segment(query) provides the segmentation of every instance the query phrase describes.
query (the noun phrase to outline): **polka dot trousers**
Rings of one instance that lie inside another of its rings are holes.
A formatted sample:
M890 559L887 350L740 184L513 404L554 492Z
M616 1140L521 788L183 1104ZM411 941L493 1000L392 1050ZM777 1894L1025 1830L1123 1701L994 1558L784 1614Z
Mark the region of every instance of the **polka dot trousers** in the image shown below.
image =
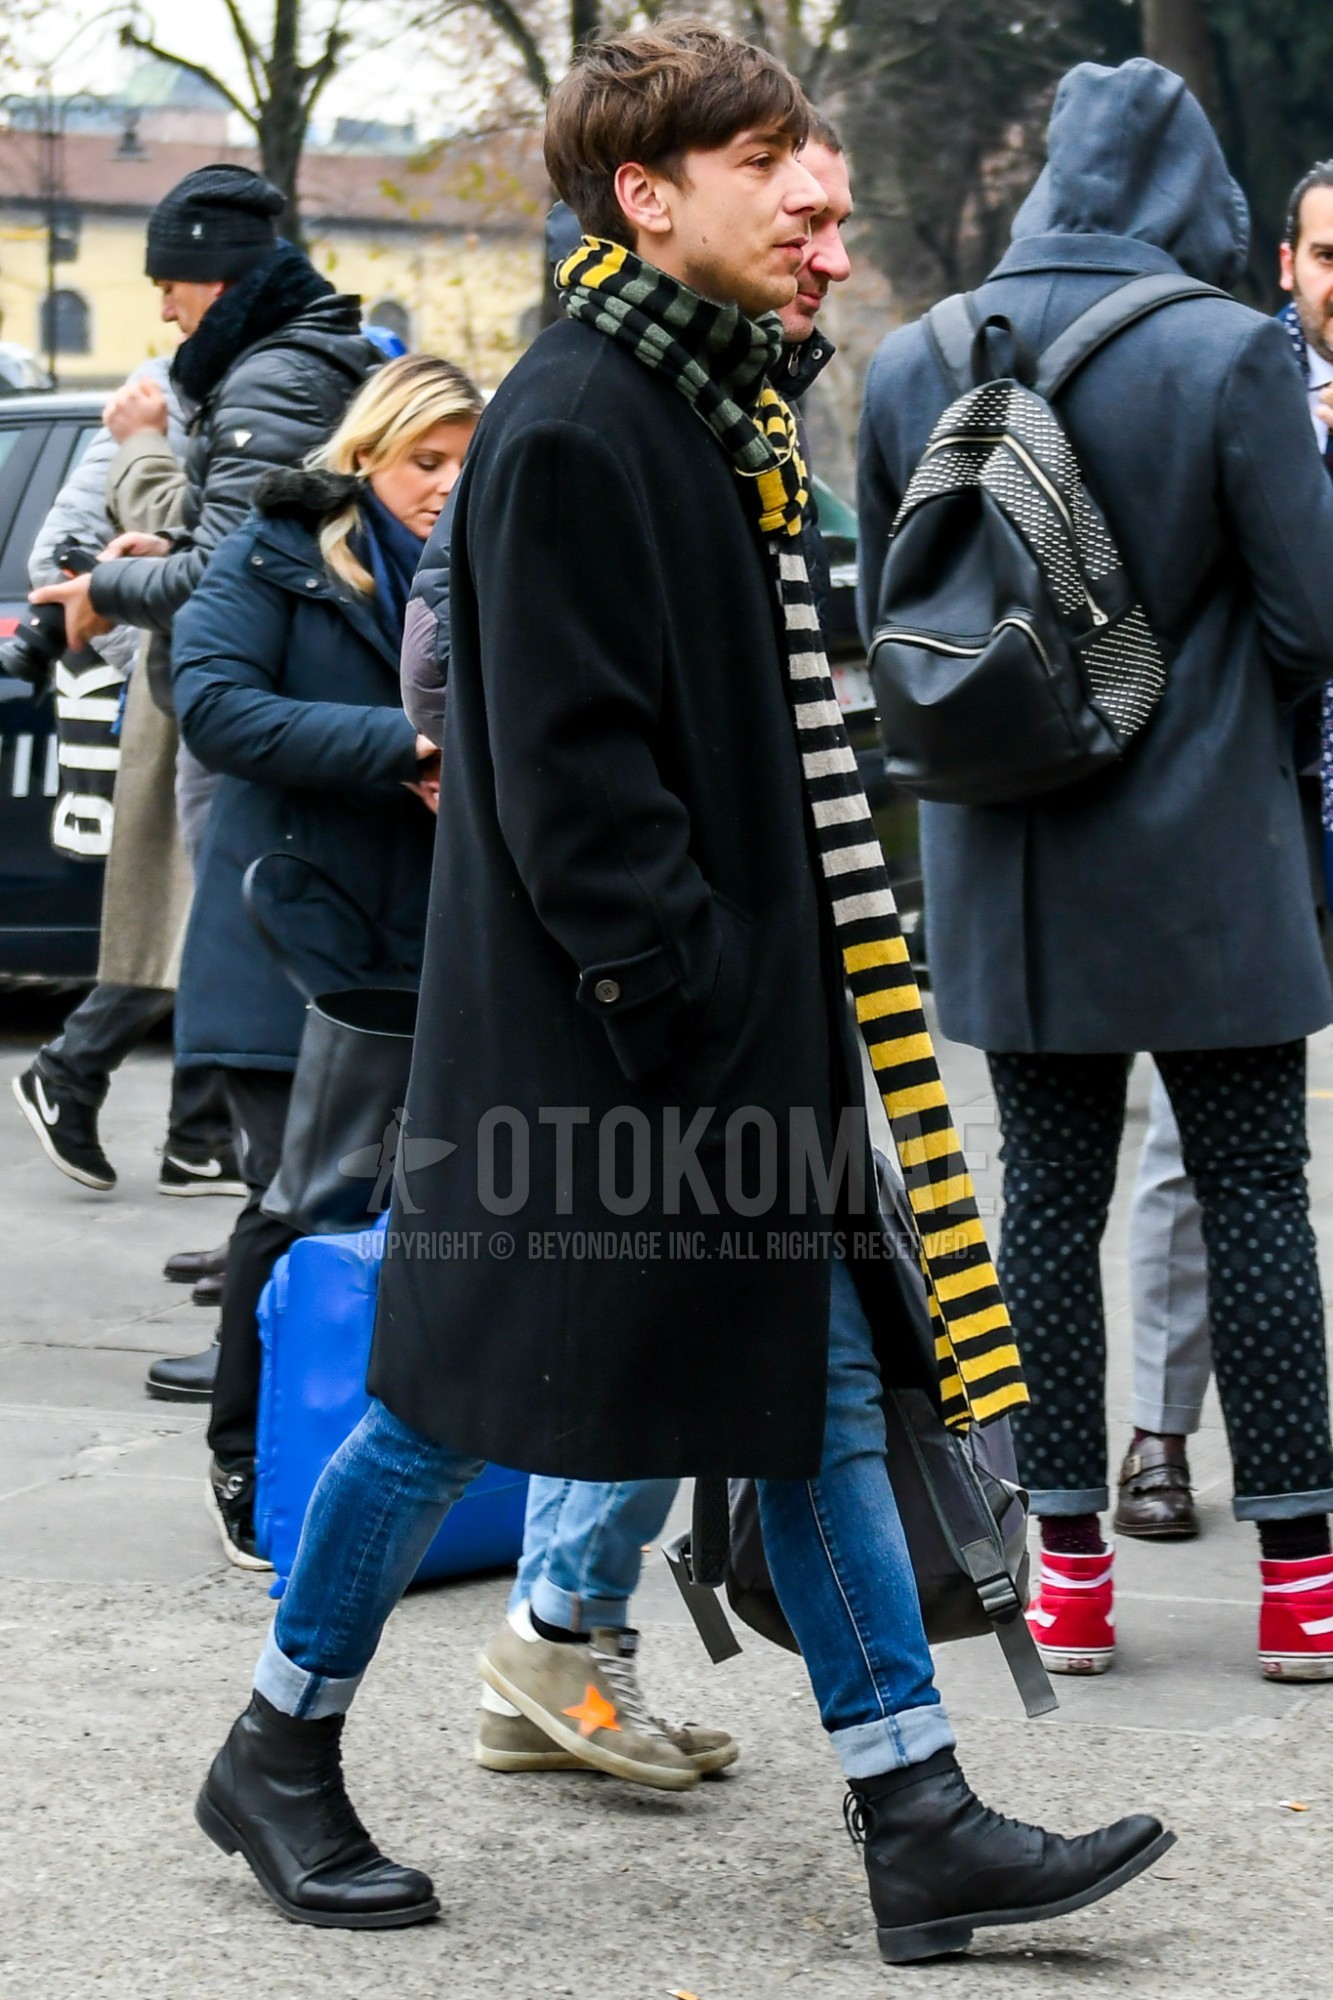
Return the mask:
M1202 1208L1215 1373L1233 1461L1236 1514L1245 1519L1281 1518L1333 1508L1333 1471L1322 1303L1305 1178L1305 1044L1155 1055L1180 1130L1183 1156ZM1130 1058L1118 1055L989 1055L1002 1135L1005 1209L998 1267L1017 1334L1033 1402L1014 1421L1019 1470L1038 1514L1073 1515L1108 1506L1104 1317L1099 1256L1122 1138Z

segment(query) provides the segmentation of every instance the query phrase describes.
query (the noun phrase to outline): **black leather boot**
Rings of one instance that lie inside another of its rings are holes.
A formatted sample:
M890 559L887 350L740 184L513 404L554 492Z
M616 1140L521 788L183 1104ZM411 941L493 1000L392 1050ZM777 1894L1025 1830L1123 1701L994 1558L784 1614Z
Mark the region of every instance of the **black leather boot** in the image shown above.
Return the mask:
M162 1358L150 1366L145 1379L145 1386L149 1396L160 1400L190 1402L208 1402L212 1399L218 1366L219 1349L216 1343L195 1356Z
M206 1276L221 1277L225 1272L230 1240L215 1249L195 1252L190 1251L175 1253L166 1260L164 1275L169 1282L193 1285Z
M298 1721L282 1713L256 1692L214 1761L196 1802L196 1818L203 1831L227 1854L240 1852L269 1897L288 1920L326 1927L378 1929L403 1927L433 1919L440 1907L427 1875L394 1863L381 1854L359 1820L345 1791L341 1767L342 1716Z
M1153 1817L1138 1814L1093 1833L1068 1839L996 1814L981 1804L967 1784L952 1751L942 1750L920 1764L852 1784L843 1809L851 1838L862 1845L882 1958L889 1963L904 1963L964 1950L975 1928L1028 1922L1066 1914L1099 1900L1154 1863L1176 1839Z

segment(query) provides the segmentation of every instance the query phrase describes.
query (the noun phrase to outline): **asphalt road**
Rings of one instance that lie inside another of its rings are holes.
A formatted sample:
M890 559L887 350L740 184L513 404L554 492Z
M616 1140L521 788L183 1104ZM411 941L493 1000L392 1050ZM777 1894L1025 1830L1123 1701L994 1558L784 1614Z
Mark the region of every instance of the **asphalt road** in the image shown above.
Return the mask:
M1096 1910L1030 1931L997 1932L964 1960L892 1972L878 1961L857 1857L842 1833L839 1780L797 1663L755 1641L723 1669L707 1665L655 1555L639 1599L647 1687L659 1708L730 1727L744 1747L734 1775L677 1800L590 1776L494 1777L470 1762L475 1652L503 1611L503 1577L415 1593L395 1618L348 1729L353 1796L389 1851L432 1870L443 1901L443 1920L416 1932L358 1936L289 1927L195 1830L189 1806L208 1759L240 1704L270 1610L264 1582L226 1567L202 1506L205 1448L197 1415L144 1399L140 1382L148 1358L201 1346L212 1322L159 1275L166 1253L221 1241L235 1208L226 1199L164 1200L153 1189L168 1085L165 1049L153 1046L126 1066L104 1111L103 1137L122 1179L113 1197L81 1191L41 1159L7 1092L50 1017L0 997L0 1213L4 1218L0 1401L0 2000L256 2000L645 2000L677 1991L704 2000L859 2000L888 1995L992 1996L1315 1996L1327 1991L1333 1689L1265 1686L1253 1665L1257 1575L1253 1532L1231 1521L1226 1450L1215 1408L1193 1452L1206 1532L1193 1546L1121 1549L1118 1664L1099 1682L1063 1684L1058 1715L1027 1724L989 1640L941 1650L940 1675L972 1782L996 1806L1071 1830L1135 1808L1159 1811L1181 1842L1154 1873ZM1117 1449L1128 1405L1124 1201L1142 1131L1147 1076L1138 1074L1105 1264L1112 1339L1110 1406ZM1333 1261L1333 1035L1313 1049L1310 1102L1315 1216ZM945 1068L985 1199L995 1199L994 1120L979 1057L949 1049Z

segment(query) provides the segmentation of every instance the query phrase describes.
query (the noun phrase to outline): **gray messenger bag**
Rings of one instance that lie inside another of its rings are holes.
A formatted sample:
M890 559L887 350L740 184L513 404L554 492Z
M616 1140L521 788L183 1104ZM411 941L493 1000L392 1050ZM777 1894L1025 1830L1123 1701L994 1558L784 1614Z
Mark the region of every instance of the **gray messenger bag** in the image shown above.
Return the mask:
M886 1462L916 1579L926 1635L932 1646L990 1633L998 1639L1026 1712L1032 1718L1056 1709L1057 1701L1023 1614L1028 1597L1027 1496L1019 1484L1009 1421L1003 1417L960 1434L946 1427L931 1397L919 1388L886 1388L882 1397L886 1429ZM715 1663L742 1650L717 1593L721 1588L736 1618L773 1643L795 1652L800 1650L773 1588L763 1543L756 1485L750 1480L698 1479L691 1528L663 1550L699 1634ZM881 1225L907 1259L911 1250L890 1189L882 1176Z

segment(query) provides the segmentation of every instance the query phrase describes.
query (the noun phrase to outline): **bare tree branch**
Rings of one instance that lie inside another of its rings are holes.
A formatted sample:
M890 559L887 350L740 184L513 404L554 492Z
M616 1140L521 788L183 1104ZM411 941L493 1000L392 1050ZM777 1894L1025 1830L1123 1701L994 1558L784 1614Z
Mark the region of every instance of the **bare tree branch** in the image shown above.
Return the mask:
M299 73L303 92L305 117L309 119L321 94L338 69L343 54L352 37L346 32L339 29L336 20L328 32L323 51L315 63L302 67Z
M209 68L166 49L149 37L143 35L126 23L120 30L119 39L122 45L133 47L156 59L195 76L223 96L230 106L254 128L258 128L259 119L256 110L249 107Z
M223 0L237 41L243 56L251 88L257 101L262 95L263 62L262 53L241 11L237 0Z
M520 57L526 75L543 100L551 93L552 81L544 56L534 35L510 0L473 0L513 45Z

